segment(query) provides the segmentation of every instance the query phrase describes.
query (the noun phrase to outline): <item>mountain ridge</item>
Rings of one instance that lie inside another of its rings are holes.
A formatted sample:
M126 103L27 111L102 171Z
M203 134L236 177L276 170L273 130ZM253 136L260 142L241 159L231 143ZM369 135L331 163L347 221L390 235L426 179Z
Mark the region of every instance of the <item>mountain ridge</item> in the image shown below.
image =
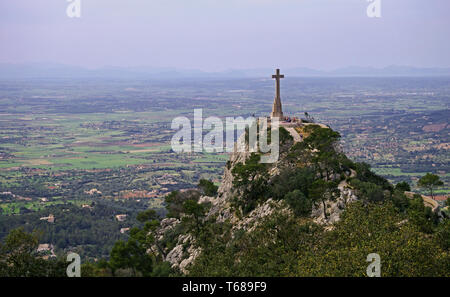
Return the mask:
M90 69L84 67L50 63L11 64L5 63L0 63L0 79L10 79L77 78L106 78L129 79L192 79L196 78L213 79L254 78L266 77L268 73L271 73L272 69L268 68L233 69L217 72L212 72L195 69L179 69L171 67L113 67L113 66ZM450 76L450 67L444 68L430 67L426 68L422 67L402 66L393 65L380 68L372 67L350 66L328 71L320 70L304 67L298 67L286 68L284 72L291 77L429 77Z

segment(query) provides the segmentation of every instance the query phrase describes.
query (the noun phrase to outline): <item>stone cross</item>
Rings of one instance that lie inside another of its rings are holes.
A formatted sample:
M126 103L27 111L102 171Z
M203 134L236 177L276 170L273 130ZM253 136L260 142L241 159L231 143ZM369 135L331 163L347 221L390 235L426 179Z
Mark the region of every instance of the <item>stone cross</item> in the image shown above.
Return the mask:
M279 98L280 98L280 79L284 78L284 75L280 74L280 69L276 69L276 75L272 75L272 78L275 79L276 79L276 97Z
M273 106L271 117L278 117L282 119L283 115L281 102L280 91L280 79L285 77L283 76L285 75L280 74L280 69L276 69L276 74L271 76L273 77L272 78L276 79L276 96L274 101Z

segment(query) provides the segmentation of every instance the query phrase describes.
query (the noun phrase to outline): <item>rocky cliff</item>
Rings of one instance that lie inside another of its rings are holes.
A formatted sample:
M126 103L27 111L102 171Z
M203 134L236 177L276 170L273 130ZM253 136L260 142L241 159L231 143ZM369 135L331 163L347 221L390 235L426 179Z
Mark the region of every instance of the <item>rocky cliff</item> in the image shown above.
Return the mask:
M259 189L251 189L254 183L261 182L267 190L275 185L283 172L293 172L300 168L309 168L315 174L314 178L336 183L337 195L324 200L320 203L312 203L308 216L318 223L332 229L332 224L338 221L340 215L348 204L359 199L347 180L356 176L356 171L338 162L343 158L336 147L338 136L325 133L322 130L332 130L327 127L312 125L308 128L299 124L297 127L281 128L280 139L280 156L277 162L264 165L260 171L256 170L252 175L243 175L244 179L240 183L236 182L238 168L246 173L246 166L255 153L246 152L233 152L225 167L222 182L215 197L201 195L198 200L199 204L208 205L208 209L203 221L224 222L230 224L232 234L239 232L251 232L263 219L276 211L280 211L294 216L293 208L285 200L265 194L259 194L264 198L258 197L254 207L244 209L246 199L256 199L249 192ZM173 268L177 268L183 273L187 273L190 266L202 252L193 235L189 233L177 234L172 240L174 244L165 248L165 260L171 263ZM161 221L161 225L157 233L158 241L163 242L166 236L174 234L173 230L182 225L183 215L179 218L167 218ZM338 159L332 170L323 169L317 157L320 149L331 149L328 156ZM335 139L307 141L310 135L320 130L324 137L335 137ZM272 188L273 196L277 196L277 190Z

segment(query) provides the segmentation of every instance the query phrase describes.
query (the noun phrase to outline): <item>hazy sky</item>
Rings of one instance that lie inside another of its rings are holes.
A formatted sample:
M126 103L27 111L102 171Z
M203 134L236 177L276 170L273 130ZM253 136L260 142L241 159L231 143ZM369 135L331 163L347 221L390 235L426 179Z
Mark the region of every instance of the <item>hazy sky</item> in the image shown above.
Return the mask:
M66 14L67 0L0 0L0 63L51 62L91 67L112 66L137 66L191 68L213 71L233 68L288 67L308 67L325 70L352 65L381 67L394 64L424 67L450 67L450 0L382 0L382 18L369 18L366 13L367 0L81 0L82 18L69 18Z

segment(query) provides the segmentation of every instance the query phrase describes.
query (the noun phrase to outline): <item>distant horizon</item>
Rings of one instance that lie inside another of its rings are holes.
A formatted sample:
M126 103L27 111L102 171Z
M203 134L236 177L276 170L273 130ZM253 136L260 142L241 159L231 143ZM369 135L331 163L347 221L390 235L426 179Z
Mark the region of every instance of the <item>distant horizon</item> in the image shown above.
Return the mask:
M261 66L257 67L234 67L218 70L203 70L199 68L195 68L178 66L168 66L142 65L132 66L108 64L104 65L92 66L91 67L77 64L65 63L54 61L34 61L32 62L0 62L0 66L57 66L79 68L89 70L97 70L114 68L123 69L156 69L160 70L167 69L165 70L200 71L206 73L221 73L229 71L242 70L265 70L272 69L274 70L278 68L282 70L285 69L306 69L323 72L332 72L338 70L352 68L364 68L368 69L381 70L393 67L401 67L419 69L450 69L450 66L427 66L425 67L417 65L391 64L387 64L383 66L362 65L350 64L339 67L331 68L309 67L308 66L296 65L281 67L280 66L268 67Z
M449 0L381 0L381 18L370 18L367 13L369 3L365 0L191 0L154 0L150 1L132 0L99 0L93 1L81 0L81 18L71 18L67 13L69 2L62 0L16 0L0 2L0 63L56 63L94 69L105 67L138 67L196 69L209 72L220 72L232 69L281 68L302 67L327 71L347 67L371 67L382 68L391 65L409 65L420 68L450 67L450 19L448 15L450 4Z
M450 68L438 67L431 67L425 68L397 65L391 65L384 67L356 66L351 66L333 69L328 71L305 67L248 68L232 69L232 68L222 71L203 71L199 69L187 69L172 67L138 67L106 66L94 68L89 68L81 66L56 63L0 63L0 79L63 78L112 78L139 79L143 78L162 79L175 79L179 78L194 79L202 79L206 78L219 79L248 78L270 78L276 68L280 68L282 73L288 77L400 77L450 77Z

